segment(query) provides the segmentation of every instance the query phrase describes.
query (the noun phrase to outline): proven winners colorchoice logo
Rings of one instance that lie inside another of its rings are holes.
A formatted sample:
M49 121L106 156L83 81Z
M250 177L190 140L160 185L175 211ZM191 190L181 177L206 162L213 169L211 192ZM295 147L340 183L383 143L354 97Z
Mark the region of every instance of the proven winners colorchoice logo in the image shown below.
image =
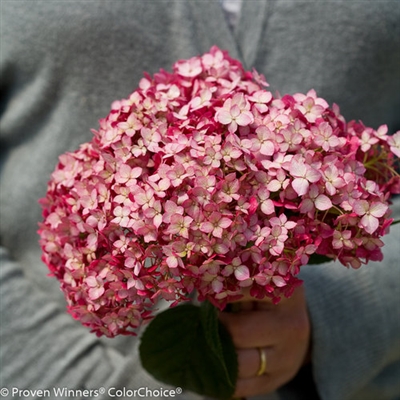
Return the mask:
M108 398L162 398L173 398L182 393L182 389L179 387L172 389L161 388L153 389L146 387L141 387L136 389L120 388L111 387L107 389L103 387L96 389L71 389L64 387L55 387L48 389L23 389L15 387L9 388L3 387L5 388L0 389L0 397L7 398L16 398L20 399L27 398L64 398L78 399L99 397L104 395Z

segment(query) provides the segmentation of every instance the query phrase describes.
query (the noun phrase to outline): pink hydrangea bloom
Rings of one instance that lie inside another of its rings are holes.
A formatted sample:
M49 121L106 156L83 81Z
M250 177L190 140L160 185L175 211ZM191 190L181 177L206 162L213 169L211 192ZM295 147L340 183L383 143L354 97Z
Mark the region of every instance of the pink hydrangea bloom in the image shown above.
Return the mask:
M354 268L382 257L380 239L390 225L389 194L400 191L398 164L400 132L390 137L384 125L375 130L353 121L346 123L335 104L332 108L313 91L278 97L269 92L264 78L255 71L248 72L225 52L214 46L208 54L175 63L172 74L163 70L153 76L147 75L128 99L114 102L108 116L102 120L91 142L84 144L76 151L62 155L48 185L46 197L42 199L43 219L39 230L44 262L60 283L72 315L99 335L133 334L143 321L151 317L154 304L160 299L166 299L174 305L186 300L195 289L201 300L207 299L222 310L229 301L237 298L245 286L255 298L271 297L276 302L282 295L289 296L300 282L296 275L314 254L321 254Z

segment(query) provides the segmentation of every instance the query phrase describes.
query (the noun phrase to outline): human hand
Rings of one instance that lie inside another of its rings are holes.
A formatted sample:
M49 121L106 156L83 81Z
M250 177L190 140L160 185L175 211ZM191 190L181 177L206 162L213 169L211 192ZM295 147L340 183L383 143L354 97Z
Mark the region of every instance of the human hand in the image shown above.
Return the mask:
M220 313L220 320L226 327L231 335L237 351L239 368L236 388L234 397L248 397L261 394L271 393L295 377L302 366L308 362L310 347L310 322L307 310L304 287L297 288L290 299L282 298L278 304L273 304L270 299L255 300L247 293L235 306L239 310L233 313L227 312ZM266 361L265 373L257 377L261 363L261 351L265 351Z

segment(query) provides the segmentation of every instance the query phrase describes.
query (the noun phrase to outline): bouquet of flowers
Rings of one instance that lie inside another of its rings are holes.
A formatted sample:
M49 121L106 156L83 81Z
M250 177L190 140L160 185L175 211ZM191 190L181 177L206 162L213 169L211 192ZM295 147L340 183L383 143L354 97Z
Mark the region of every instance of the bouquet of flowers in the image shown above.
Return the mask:
M171 73L162 70L153 76L145 75L129 98L114 102L108 116L102 120L90 143L83 144L77 151L62 155L49 183L46 197L41 200L44 218L39 230L44 262L59 281L71 314L98 335L134 334L143 322L153 317L154 306L159 299L171 301L173 306L186 301L195 291L201 303L205 301L222 310L230 301L239 299L244 287L258 300L268 296L276 303L282 295L289 297L300 281L296 276L303 265L337 259L347 267L357 268L371 260L381 260L382 237L390 226L389 195L400 192L399 175L396 171L400 154L400 131L389 137L386 125L375 130L356 121L346 122L336 105L330 106L312 90L305 94L275 95L268 91L265 78L255 71L245 71L239 62L216 47L204 55L176 62ZM212 315L209 306L203 314Z

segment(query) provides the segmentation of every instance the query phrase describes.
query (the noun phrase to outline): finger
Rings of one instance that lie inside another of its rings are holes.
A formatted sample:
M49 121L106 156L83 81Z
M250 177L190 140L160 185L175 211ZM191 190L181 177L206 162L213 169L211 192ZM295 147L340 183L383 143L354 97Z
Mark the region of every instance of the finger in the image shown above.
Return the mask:
M276 352L274 348L268 347L263 347L265 348L239 349L237 350L238 364L238 378L243 379L251 378L257 376L261 369L263 374L267 373L271 362L273 363L275 358L274 355ZM262 350L263 356L261 353ZM264 360L261 359L264 357Z
M230 333L235 346L238 348L252 348L272 346L281 338L283 320L279 312L259 311L248 311L243 313L220 313L220 319Z
M298 368L288 368L284 360L278 354L282 354L275 348L261 348L265 355L264 366L261 371L262 360L260 351L257 349L248 349L238 350L239 369L239 373L234 396L236 398L245 398L261 394L267 394L273 392L284 384L290 381L297 373Z
M232 313L226 312L221 312L219 317L230 333L234 343L237 348L251 348L271 346L283 341L286 335L297 336L302 337L309 334L309 319L305 302L304 289L301 287L296 290L291 298L277 305L265 302L255 302L256 305L252 311L246 311L248 306L242 311Z

